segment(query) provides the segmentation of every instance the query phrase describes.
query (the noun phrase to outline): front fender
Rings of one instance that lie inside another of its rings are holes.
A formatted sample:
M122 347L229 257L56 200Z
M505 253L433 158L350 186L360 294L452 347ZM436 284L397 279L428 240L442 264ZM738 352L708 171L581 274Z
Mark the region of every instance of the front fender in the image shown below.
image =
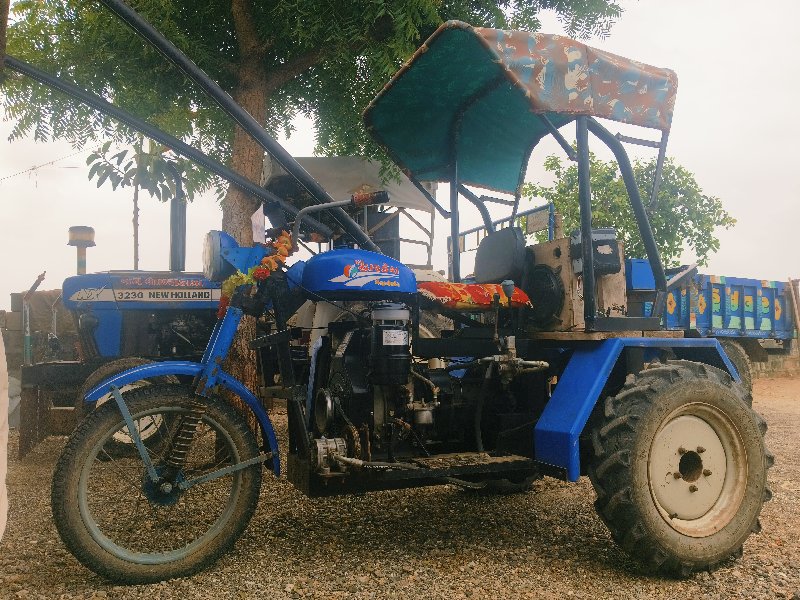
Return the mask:
M121 387L140 380L153 378L161 376L175 375L196 376L204 370L204 364L188 361L164 361L149 363L121 372L102 382L88 392L83 401L93 403L103 396L109 393L111 386ZM275 476L280 474L279 450L273 426L266 412L256 396L243 384L235 378L223 371L219 371L216 376L218 384L240 397L255 415L273 454L272 465Z
M625 348L692 350L696 355L696 360L721 367L728 372L736 383L742 383L739 375L716 339L710 338L665 338L646 337L642 338L612 338L597 342L588 342L575 349L534 429L534 455L536 460L565 470L568 481L576 481L580 475L580 451L579 438L596 404L617 361Z

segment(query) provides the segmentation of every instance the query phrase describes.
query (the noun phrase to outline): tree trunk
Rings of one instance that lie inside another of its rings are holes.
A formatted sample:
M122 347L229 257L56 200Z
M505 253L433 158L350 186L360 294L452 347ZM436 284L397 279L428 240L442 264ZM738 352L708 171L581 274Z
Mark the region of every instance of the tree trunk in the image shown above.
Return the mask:
M268 71L267 64L267 53L272 41L260 39L255 28L251 0L231 0L231 10L239 48L238 79L232 97L260 124L265 125L268 99L284 84L321 61L324 56L325 48L310 48ZM232 235L241 246L251 246L253 242L251 216L260 205L260 201L231 185L223 202L223 230ZM255 352L249 349L248 343L256 334L255 319L246 316L241 322L226 363L226 370L255 392L259 389ZM235 130L231 158L231 168L258 185L263 169L264 149L237 125Z
M232 11L241 53L241 60L238 71L238 82L232 97L257 121L263 125L266 119L267 95L267 76L263 51L259 47L259 41L253 27L252 10L249 0L232 0ZM259 206L260 202L235 186L230 186L222 204L223 214L222 226L224 231L232 235L241 246L253 246L251 216ZM245 316L240 324L225 365L226 370L254 392L258 392L257 362L255 352L249 348L248 343L256 334L255 318ZM235 130L231 158L231 168L254 183L259 184L263 167L264 149L244 131L238 125Z

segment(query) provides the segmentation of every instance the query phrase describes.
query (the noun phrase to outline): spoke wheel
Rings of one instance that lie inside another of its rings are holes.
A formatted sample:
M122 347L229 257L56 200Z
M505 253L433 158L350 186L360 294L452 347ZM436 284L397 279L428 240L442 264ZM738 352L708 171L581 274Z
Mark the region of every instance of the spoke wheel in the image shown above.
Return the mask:
M695 571L714 568L732 556L739 556L746 537L760 529L758 518L763 502L771 496L766 484L766 473L773 460L763 444L766 423L748 406L746 389L733 383L727 373L700 363L677 361L630 376L622 390L599 405L592 418L589 474L597 495L595 507L614 538L633 558L643 561L652 571L684 577Z
M261 465L256 465L180 491L180 483L257 456L259 452L255 439L243 418L227 404L194 397L188 389L179 385L150 386L128 392L124 398L138 428L145 428L147 422L159 421L170 425L158 428L159 443L147 450L160 478L158 482L152 482L138 452L120 456L111 451L125 425L115 404L107 403L89 415L71 437L57 465L53 481L52 502L56 526L66 546L88 568L109 579L131 583L153 582L194 573L211 563L232 546L247 525L256 507L261 481ZM199 416L200 420L181 468L168 467L165 461L174 442L169 439L180 429L181 422Z

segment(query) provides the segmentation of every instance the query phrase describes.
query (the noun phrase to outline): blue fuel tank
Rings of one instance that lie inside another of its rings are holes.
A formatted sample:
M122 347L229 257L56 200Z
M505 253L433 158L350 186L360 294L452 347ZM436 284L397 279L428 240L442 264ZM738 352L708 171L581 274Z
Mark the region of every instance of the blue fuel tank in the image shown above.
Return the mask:
M329 299L350 300L362 299L379 300L396 297L400 294L413 294L417 291L415 274L410 269L398 261L381 254L364 250L344 248L318 254L307 261L302 271L302 286L310 292Z

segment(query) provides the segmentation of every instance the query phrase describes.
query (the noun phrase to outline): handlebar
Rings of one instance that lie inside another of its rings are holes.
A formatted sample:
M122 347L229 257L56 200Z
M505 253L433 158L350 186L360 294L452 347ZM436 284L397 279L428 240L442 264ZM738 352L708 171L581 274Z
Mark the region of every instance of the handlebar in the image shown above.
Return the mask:
M297 213L293 226L292 233L292 240L293 250L297 252L300 226L303 217L310 213L337 207L342 207L349 206L358 208L362 208L368 206L386 203L390 200L388 192L384 191L378 191L374 192L362 193L353 194L349 200L337 201L321 204L306 206Z

